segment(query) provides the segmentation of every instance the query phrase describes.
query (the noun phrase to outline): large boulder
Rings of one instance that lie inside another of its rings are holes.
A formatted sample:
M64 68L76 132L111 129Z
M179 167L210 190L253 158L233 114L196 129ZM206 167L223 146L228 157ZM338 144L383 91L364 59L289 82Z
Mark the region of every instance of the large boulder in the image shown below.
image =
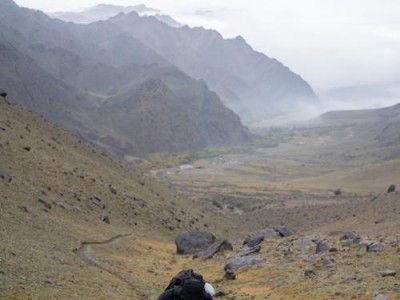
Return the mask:
M195 254L201 251L205 250L213 244L216 240L215 236L212 233L203 231L195 231L188 233L181 233L176 237L175 242L177 249L177 254Z
M255 265L261 263L265 261L265 259L259 256L242 256L244 257L240 257L232 258L228 259L227 262L224 267L224 272L227 273L231 274L235 271L242 267Z
M233 246L232 245L229 241L225 240L220 240L216 242L208 248L206 250L198 252L198 253L193 256L193 259L197 258L206 259L211 258L217 253L221 251L228 250L233 250Z

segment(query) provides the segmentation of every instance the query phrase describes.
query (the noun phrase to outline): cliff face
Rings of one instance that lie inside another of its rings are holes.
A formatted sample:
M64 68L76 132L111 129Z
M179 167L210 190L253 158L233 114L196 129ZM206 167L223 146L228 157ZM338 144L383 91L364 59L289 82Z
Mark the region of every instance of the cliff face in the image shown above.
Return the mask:
M173 66L163 57L143 43L112 23L100 22L87 25L79 25L53 20L41 12L20 8L11 1L0 3L0 35L1 39L0 56L0 85L9 92L11 101L13 99L53 121L122 156L127 154L144 156L156 152L184 150L199 147L242 144L250 141L250 135L237 116L230 110L224 106L218 96L209 90L205 83L191 78Z

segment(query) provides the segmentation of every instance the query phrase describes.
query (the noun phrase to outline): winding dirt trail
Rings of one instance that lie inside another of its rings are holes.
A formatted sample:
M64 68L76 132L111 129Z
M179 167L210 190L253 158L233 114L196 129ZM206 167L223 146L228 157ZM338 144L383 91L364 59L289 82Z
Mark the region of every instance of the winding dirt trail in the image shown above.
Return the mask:
M100 242L94 241L96 242L89 242L85 241L81 243L80 247L78 249L74 249L73 252L81 259L90 266L98 268L104 271L117 278L132 288L134 292L138 297L137 299L142 300L150 300L150 297L141 291L141 289L138 285L126 278L121 274L115 271L103 266L94 259L89 256L89 250L92 245L106 245L114 243L121 239L132 235L130 234L125 234L123 235L118 235L109 239L105 241Z

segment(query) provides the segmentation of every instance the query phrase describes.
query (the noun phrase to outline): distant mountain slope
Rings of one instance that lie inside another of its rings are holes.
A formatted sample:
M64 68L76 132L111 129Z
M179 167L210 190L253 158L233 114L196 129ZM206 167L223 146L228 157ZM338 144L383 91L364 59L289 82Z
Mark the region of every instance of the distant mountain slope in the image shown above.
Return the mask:
M242 144L250 141L249 133L232 111L223 106L218 96L210 92L205 84L196 81L170 65L168 61L138 40L111 23L99 22L86 25L80 25L53 20L41 12L20 8L11 1L0 3L0 35L3 46L0 50L0 69L4 73L0 81L1 86L10 93L10 97L63 126L73 130L90 141L106 147L111 151L120 155L145 156L156 152L185 150L199 147ZM146 95L146 110L142 110L140 115L141 123L137 126L138 113L132 109L127 115L123 105L133 108L134 99L141 98L136 88L148 80L161 80L167 92L159 94L156 86L152 86L156 91L149 90ZM12 60L6 57L12 52L16 52L19 68L12 67ZM174 112L179 112L185 117L180 120L176 119ZM154 111L160 112L155 118ZM210 106L216 110L206 110Z
M217 31L200 28L191 28L187 26L175 26L168 21L169 16L143 16L140 11L126 7L114 7L122 12L105 22L108 24L112 23L122 30L149 47L161 56L184 72L196 79L204 79L210 87L220 95L224 103L247 121L261 120L267 117L296 112L305 105L315 104L318 98L308 83L280 62L252 49L240 35L234 39L224 39Z
M209 91L205 83L193 81L178 88L171 88L160 79L150 79L137 85L125 93L108 99L99 109L101 115L108 118L112 124L119 123L118 130L126 139L126 144L117 148L128 147L126 152L131 152L143 155L147 152L153 153L161 150L168 151L178 151L183 148L190 149L204 147L208 145L229 146L233 141L237 144L242 144L247 142L249 138L249 133L243 129L237 116L225 108L215 93Z
M339 111L333 111L324 114L314 121L323 126L338 127L348 127L352 134L352 139L363 145L371 145L379 147L387 151L391 151L390 155L392 158L396 158L400 157L400 134L399 130L400 126L400 103L393 106L379 109Z
M258 119L263 117L295 111L304 103L313 104L317 98L311 87L298 75L292 72L278 61L253 50L241 36L234 39L224 39L218 32L201 28L191 28L186 26L179 28L172 28L152 17L140 17L135 11L126 15L122 14L108 20L158 53L183 71L197 79L205 79L212 89L216 91L227 105L240 115L252 119Z

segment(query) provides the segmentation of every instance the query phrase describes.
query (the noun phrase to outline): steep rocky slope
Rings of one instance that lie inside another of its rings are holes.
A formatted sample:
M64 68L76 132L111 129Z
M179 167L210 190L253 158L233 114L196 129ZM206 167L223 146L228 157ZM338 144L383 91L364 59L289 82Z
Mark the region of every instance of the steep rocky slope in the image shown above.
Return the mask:
M223 217L216 218L210 206L201 207L194 202L177 195L164 186L151 182L134 171L124 168L104 154L88 146L68 133L55 127L49 123L16 105L10 104L0 97L0 240L0 299L95 299L104 298L125 299L136 298L136 291L127 285L114 288L121 283L110 275L81 260L73 251L84 241L104 241L121 234L130 234L133 240L145 238L172 239L179 231L193 228L204 229L208 228L216 232L223 232L225 226ZM133 277L128 280L133 283L138 279ZM127 256L136 257L133 252Z
M250 134L240 126L239 118L224 107L215 93L209 91L204 82L192 82L178 89L171 89L160 79L150 79L139 84L125 93L108 99L99 109L100 116L110 115L108 119L112 123L119 123L118 130L125 138L126 144L117 148L127 147L125 152L142 154L158 152L160 148L167 151L178 151L184 149L192 149L204 147L208 145L229 146L233 140L238 144L247 143Z
M171 66L169 62L147 46L111 23L99 22L87 25L80 25L53 20L41 12L18 7L12 0L0 2L0 34L2 38L1 57L0 63L1 69L0 85L9 92L11 100L15 100L55 122L79 134L92 142L106 147L112 152L119 155L144 156L157 152L192 149L198 147L243 144L250 142L250 136L239 120L230 110L223 106L219 98L208 90L206 85L193 79ZM167 95L151 91L147 94L147 109L140 112L140 127L134 118L139 114L131 110L127 115L119 105L141 96L135 95L136 87L150 79L161 80L171 92ZM173 103L181 110L183 119L178 121L172 111L168 106ZM207 109L210 105L218 109L212 110L206 118ZM155 111L161 112L156 117L151 113ZM122 98L126 101L113 101Z

